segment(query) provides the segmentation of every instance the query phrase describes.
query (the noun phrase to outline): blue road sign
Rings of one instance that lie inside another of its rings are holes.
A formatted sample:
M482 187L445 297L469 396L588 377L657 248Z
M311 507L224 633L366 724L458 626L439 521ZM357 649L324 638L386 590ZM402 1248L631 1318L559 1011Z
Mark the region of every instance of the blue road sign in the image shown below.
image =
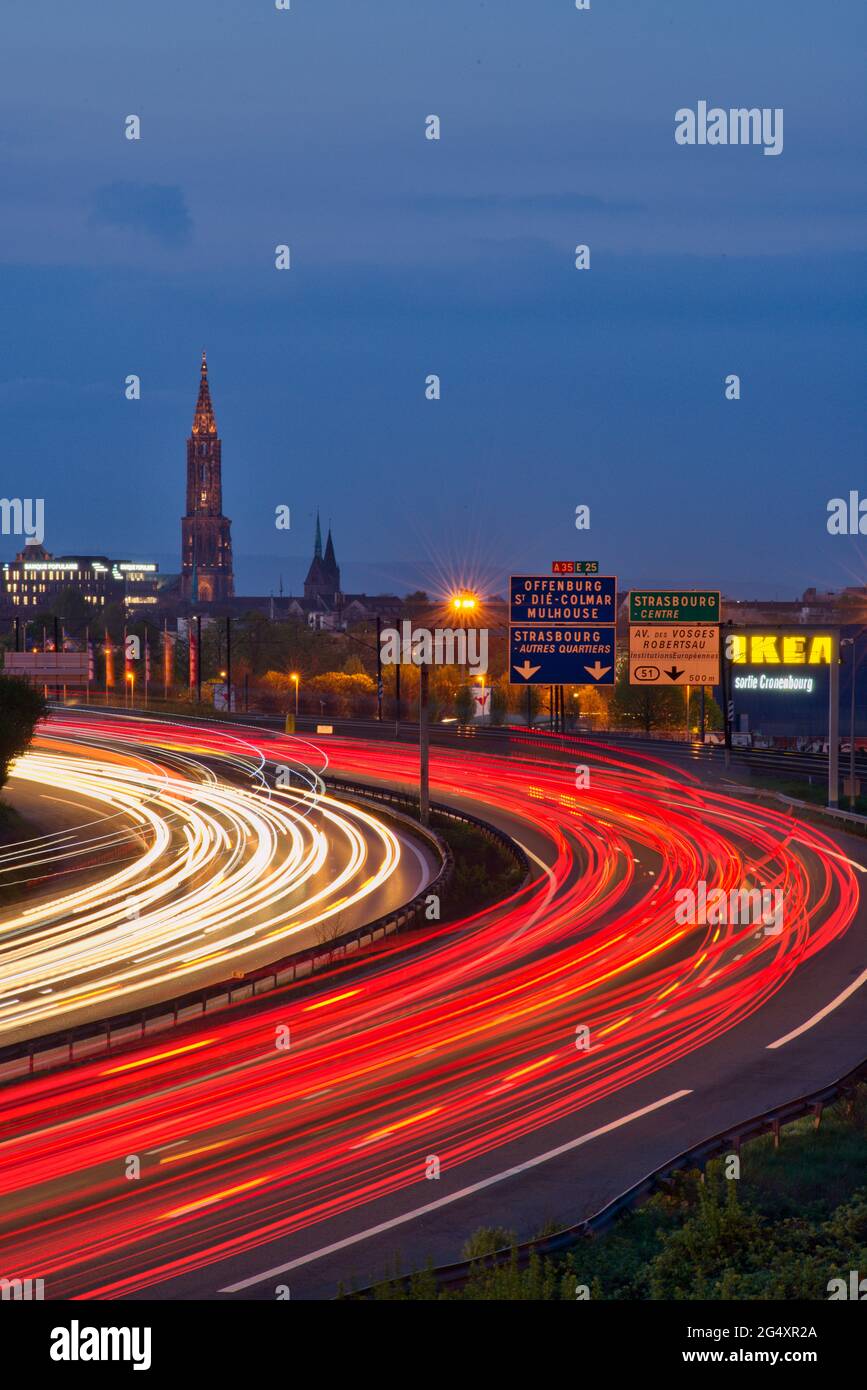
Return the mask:
M510 600L510 619L511 623L574 624L614 624L616 620L617 596L616 576L572 575L519 575L511 577Z
M517 623L510 627L509 679L512 685L551 685L572 684L609 686L614 684L615 670L615 632L612 626L579 626L572 624L529 624Z

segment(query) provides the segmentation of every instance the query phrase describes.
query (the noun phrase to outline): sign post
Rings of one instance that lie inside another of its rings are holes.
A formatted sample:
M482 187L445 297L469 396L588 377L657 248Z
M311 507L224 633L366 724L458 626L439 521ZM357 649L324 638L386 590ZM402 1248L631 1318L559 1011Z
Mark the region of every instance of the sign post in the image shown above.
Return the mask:
M678 590L632 590L629 595L629 622L641 624L651 623L702 624L720 624L720 591Z
M629 630L630 685L677 685L711 687L719 683L719 629L718 625L682 626L674 624L631 624Z
M510 596L509 671L511 685L547 685L553 687L569 684L614 686L616 664L615 629L617 601L616 577L573 572L568 574L511 576Z
M429 666L423 663L420 668L419 691L420 786L419 820L423 826L429 826Z
M721 594L717 590L656 589L629 591L629 684L650 687L686 686L686 741L690 742L690 688L701 688L701 742L705 740L705 690L720 683L719 627L721 616ZM645 709L647 731L650 725L650 697L647 693ZM728 750L729 722L726 718L726 745Z
M833 634L833 647L829 675L829 723L828 804L830 808L837 808L839 803L839 657L840 648L838 631ZM854 787L853 785L850 809L854 801Z
M788 692L801 690L812 693L815 668L828 668L828 806L835 809L839 803L839 668L841 643L839 628L791 627L727 629L725 663L729 676L729 702L735 689Z

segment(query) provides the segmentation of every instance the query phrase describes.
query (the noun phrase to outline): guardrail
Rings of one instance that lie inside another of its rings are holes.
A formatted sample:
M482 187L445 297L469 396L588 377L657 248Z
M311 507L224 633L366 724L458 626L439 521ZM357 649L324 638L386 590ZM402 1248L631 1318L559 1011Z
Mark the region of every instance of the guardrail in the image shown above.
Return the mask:
M804 801L779 792L747 786L738 786L738 793L773 799L790 808L807 811L819 818L827 818L837 822L853 826L855 830L867 834L867 815Z
M515 1263L518 1269L527 1268L532 1258L552 1256L574 1248L581 1241L605 1231L626 1211L631 1209L663 1183L678 1173L698 1170L703 1174L709 1161L730 1153L739 1153L742 1143L771 1132L778 1148L782 1126L812 1113L817 1129L824 1107L850 1093L867 1078L867 1059L842 1078L816 1091L723 1130L683 1152L645 1176L588 1218L557 1232L475 1258L425 1270L426 1275L434 1278L438 1288L449 1289L462 1287L479 1272ZM343 1296L352 1299L370 1299L378 1285L371 1285ZM391 1286L408 1290L413 1276L409 1274L385 1281Z
M428 896L433 893L445 898L455 870L451 850L436 833L411 820L412 831L428 839L443 863L438 876L409 903L326 944L294 953L271 965L234 975L228 980L204 986L175 998L43 1036L0 1047L0 1085L27 1075L61 1066L138 1041L143 1038L313 976L329 966L352 961L360 953L399 931L418 925L423 920ZM413 798L404 793L326 777L329 789L350 797L385 802L394 818L409 823L411 819L397 808L412 809ZM528 876L531 868L522 850L501 831L476 817L434 802L430 810L457 822L469 823L506 848Z

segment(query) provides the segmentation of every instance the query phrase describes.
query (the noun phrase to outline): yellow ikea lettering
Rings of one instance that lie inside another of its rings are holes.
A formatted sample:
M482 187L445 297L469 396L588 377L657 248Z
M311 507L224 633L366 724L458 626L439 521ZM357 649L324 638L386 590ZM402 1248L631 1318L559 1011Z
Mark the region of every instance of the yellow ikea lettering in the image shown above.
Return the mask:
M832 659L833 641L830 635L813 636L810 648L809 657L809 664L830 664Z
M783 638L783 664L804 664L806 660L806 636L786 634Z
M753 633L746 634L727 634L726 649L730 661L735 664L766 665L812 665L831 664L834 650L834 640L832 634L791 634Z
M752 634L750 638L750 659L752 664L779 664L779 657L776 644L777 638L773 635L758 635Z

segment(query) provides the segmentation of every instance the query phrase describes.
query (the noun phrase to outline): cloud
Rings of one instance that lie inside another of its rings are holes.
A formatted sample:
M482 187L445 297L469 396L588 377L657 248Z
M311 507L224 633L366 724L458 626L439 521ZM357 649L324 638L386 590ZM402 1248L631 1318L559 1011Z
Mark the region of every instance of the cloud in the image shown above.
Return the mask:
M97 188L92 199L91 222L97 225L140 230L167 246L176 247L188 243L191 237L193 224L185 202L182 190L179 186L125 182L116 182Z

